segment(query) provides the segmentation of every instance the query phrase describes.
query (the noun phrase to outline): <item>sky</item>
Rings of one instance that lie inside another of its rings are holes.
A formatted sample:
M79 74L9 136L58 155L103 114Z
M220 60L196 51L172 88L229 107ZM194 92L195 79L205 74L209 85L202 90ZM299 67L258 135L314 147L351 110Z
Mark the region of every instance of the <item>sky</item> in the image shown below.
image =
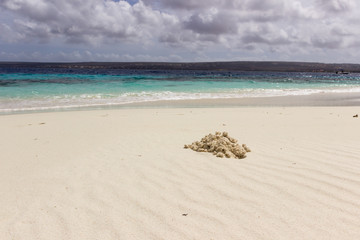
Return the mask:
M360 1L356 0L126 0L0 0L0 61L35 61L46 62L115 61L192 62L215 61L296 61L338 63L360 63Z

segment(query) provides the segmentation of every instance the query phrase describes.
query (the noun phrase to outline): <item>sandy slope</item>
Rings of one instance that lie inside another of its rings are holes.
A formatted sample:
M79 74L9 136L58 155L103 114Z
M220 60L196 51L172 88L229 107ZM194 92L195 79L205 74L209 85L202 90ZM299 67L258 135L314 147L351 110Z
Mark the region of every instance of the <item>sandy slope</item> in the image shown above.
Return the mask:
M243 239L360 239L360 118L353 118L353 114L360 113L360 109L355 107L334 107L320 108L314 107L203 109L199 108L177 109L132 109L32 114L0 116L0 239ZM183 145L199 139L205 135L216 130L225 131L254 150L244 159L220 159L209 154L183 149Z

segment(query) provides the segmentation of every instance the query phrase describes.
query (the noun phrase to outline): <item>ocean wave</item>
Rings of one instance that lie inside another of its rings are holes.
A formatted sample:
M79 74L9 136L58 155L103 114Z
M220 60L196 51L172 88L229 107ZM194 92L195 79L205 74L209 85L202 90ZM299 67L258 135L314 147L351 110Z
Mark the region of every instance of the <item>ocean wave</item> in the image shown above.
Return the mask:
M183 92L161 91L150 91L128 92L120 94L101 93L89 94L84 93L75 95L67 94L53 96L49 96L26 98L0 99L0 113L4 113L24 111L38 111L55 110L92 107L101 107L121 105L136 103L163 101L188 100L215 99L230 99L247 98L268 97L291 96L297 96L324 93L353 93L360 92L360 86L341 86L329 88L314 88L300 89L296 88L282 89L226 89L228 90L221 89L211 92Z

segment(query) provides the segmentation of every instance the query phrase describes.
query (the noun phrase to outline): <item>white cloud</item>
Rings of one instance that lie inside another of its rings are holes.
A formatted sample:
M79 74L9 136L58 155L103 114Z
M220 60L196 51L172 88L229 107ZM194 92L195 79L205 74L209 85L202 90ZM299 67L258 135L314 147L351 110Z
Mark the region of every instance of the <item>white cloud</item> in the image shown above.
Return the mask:
M108 0L103 1L95 0L79 1L81 0L66 0L62 1L52 0L1 0L0 5L2 8L17 14L19 19L14 21L13 25L15 31L22 32L27 37L32 39L36 37L41 40L47 39L62 38L66 41L72 43L89 43L96 44L110 41L115 42L145 40L153 37L152 34L157 31L158 26L162 26L168 19L162 15L159 11L155 11L141 2L131 5L125 1L116 2Z
M0 44L23 44L31 42L33 47L38 42L40 56L44 53L39 46L61 46L71 52L76 51L76 46L87 46L98 54L74 54L69 57L97 60L122 60L126 61L166 59L160 56L178 56L173 59L190 59L196 55L199 59L238 59L237 53L247 59L262 55L278 58L274 60L307 58L311 61L317 57L307 53L317 53L321 56L328 54L348 54L359 48L360 20L358 13L360 9L359 4L354 0L211 0L204 1L194 0L143 0L138 1L86 0L0 0L0 32ZM43 59L59 56L53 51ZM109 45L114 45L113 53L108 53ZM132 53L127 47L134 49ZM153 49L160 51L158 55Z

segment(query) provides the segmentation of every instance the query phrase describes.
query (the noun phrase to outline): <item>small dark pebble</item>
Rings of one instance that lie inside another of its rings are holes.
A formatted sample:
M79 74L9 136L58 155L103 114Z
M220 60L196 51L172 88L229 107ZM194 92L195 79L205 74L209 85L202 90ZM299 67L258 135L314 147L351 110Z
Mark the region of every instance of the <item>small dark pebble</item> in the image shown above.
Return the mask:
M358 114L357 114L352 117L357 118L358 118Z
M183 214L181 215L183 216L187 216L189 214L185 213Z

